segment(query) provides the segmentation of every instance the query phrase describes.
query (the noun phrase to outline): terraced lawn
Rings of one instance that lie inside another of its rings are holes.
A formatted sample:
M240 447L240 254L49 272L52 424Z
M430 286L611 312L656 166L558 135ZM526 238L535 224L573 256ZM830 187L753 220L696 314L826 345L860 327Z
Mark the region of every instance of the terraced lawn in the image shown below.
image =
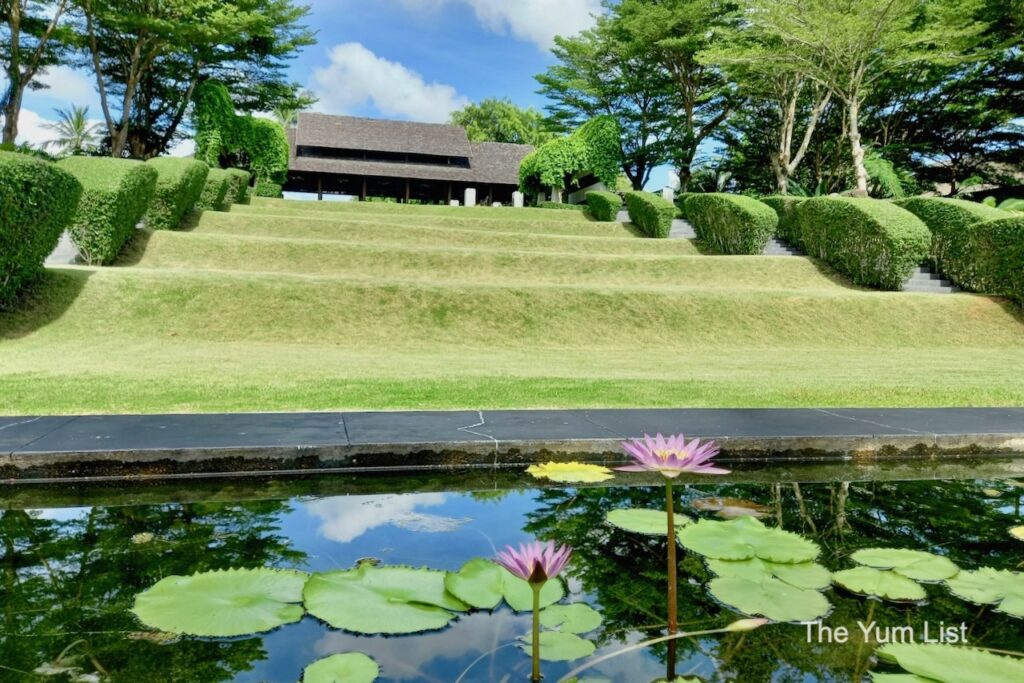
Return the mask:
M116 268L54 267L19 312L0 315L0 414L355 409L632 406L907 406L1024 404L1024 314L1008 302L981 296L884 293L855 288L809 259L786 257L727 257L703 255L687 240L642 240L622 225L594 223L575 211L319 203L261 200L225 213L206 212L187 231L141 234Z

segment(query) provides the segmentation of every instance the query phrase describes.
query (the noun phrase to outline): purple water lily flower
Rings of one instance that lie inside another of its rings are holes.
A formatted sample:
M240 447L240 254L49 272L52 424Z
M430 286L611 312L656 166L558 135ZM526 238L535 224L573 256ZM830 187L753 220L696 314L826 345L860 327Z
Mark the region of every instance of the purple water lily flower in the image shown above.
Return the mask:
M633 460L633 464L617 468L620 471L635 472L656 471L669 478L675 478L684 472L692 472L702 474L728 474L729 470L714 466L711 461L719 452L719 447L712 441L702 444L698 438L687 443L683 434L675 435L665 438L659 433L653 438L648 435L641 439L623 442L622 446Z
M527 581L532 584L543 583L550 579L555 578L564 568L572 555L572 548L566 544L558 548L552 540L546 544L536 541L528 544L521 544L518 551L511 546L506 546L505 550L497 554L495 561L514 575Z

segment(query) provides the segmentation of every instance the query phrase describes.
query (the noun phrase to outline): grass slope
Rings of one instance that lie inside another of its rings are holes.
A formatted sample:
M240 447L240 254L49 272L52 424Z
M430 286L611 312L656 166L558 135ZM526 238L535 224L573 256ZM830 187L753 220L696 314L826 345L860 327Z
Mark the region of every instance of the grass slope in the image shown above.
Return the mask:
M190 233L159 232L139 239L118 268L54 267L17 313L0 314L0 414L252 410L587 406L752 406L1024 405L1024 389L1012 369L1024 366L1024 318L1007 302L980 296L885 293L853 288L805 258L700 256L687 240L639 240L619 225L592 223L576 212L298 203L263 201L241 211L204 214Z

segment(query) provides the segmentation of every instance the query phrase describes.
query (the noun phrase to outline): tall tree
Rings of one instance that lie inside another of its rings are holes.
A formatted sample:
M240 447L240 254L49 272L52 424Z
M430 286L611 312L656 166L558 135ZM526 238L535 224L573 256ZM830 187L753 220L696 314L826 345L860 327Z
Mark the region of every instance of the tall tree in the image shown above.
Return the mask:
M553 138L555 134L549 129L549 125L542 114L532 108L520 108L507 99L487 98L478 103L471 103L451 114L451 122L466 129L469 139L475 141L489 141L522 144L538 146Z
M19 119L24 95L27 89L40 86L36 79L48 66L58 63L66 46L61 32L70 0L55 0L51 2L36 0L0 0L0 17L3 21L3 31L0 35L0 58L3 62L7 83L0 100L4 122L1 144L13 145L17 139Z

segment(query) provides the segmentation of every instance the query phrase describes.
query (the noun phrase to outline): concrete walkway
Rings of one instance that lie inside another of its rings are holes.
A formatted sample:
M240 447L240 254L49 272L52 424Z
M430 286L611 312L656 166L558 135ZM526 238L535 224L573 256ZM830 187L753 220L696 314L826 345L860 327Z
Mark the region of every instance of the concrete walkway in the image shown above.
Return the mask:
M720 441L723 459L800 460L1024 454L1024 408L992 409L941 409L683 409L535 410L160 415L140 416L0 417L0 478L10 482L142 476L342 470L440 468L515 465L562 457L608 462L621 458L620 440L645 434L681 432Z
M686 220L680 219L673 219L669 237L671 239L695 239L696 235L691 225ZM622 210L616 215L616 220L621 223L625 224L630 222L628 211Z

